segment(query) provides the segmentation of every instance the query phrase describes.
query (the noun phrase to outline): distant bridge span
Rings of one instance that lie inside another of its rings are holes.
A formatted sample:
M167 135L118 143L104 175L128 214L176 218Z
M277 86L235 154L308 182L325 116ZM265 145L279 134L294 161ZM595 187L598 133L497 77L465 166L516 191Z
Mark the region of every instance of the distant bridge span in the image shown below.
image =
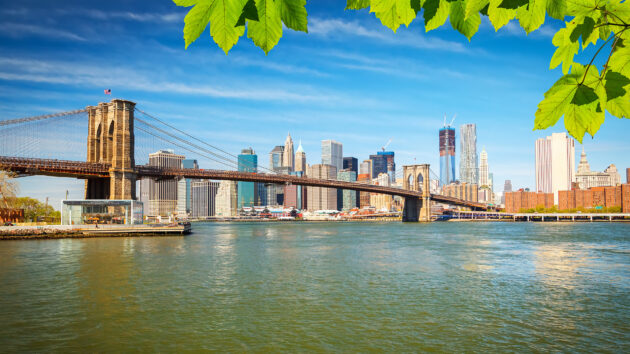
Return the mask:
M333 180L328 180L294 176L219 170L198 169L167 169L153 166L137 165L134 170L136 177L167 178L181 178L223 180L280 184L289 184L305 186L334 188L384 194L409 198L423 198L423 192L398 188ZM86 179L101 178L105 179L110 178L111 165L102 163L48 159L10 157L0 156L0 169L15 172L18 176L35 175L40 175ZM487 205L480 203L470 202L455 198L436 194L430 194L430 199L437 202L466 207L478 210L487 210Z

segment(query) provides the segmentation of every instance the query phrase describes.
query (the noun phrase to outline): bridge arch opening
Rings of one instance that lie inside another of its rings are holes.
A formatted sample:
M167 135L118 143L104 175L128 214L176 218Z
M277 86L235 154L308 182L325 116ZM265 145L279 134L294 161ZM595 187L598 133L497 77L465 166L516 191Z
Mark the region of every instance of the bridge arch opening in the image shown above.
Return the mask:
M416 184L416 189L417 191L421 192L423 191L423 187L424 175L423 177L422 173L419 173L416 180L417 186Z
M113 149L114 141L113 143L114 129L114 121L112 120L109 125L108 133L107 138L107 142L106 155L105 160L107 161L111 161L113 153Z
M408 178L408 188L412 190L416 189L415 188L413 175L409 175Z
M100 161L101 147L101 133L102 135L101 128L101 124L98 124L96 132L95 146L94 153L95 151L95 155L94 156L96 161Z

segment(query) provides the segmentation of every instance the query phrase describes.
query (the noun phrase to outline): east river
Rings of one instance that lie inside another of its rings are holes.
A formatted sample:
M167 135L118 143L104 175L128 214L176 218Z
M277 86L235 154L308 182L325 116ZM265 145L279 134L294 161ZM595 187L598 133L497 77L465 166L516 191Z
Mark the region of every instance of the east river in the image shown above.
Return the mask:
M211 223L194 225L194 234L185 237L72 239L0 242L0 351L107 352L148 351L318 351L358 352L375 351L535 351L626 352L630 346L630 224L606 223L456 223L406 224L394 223Z

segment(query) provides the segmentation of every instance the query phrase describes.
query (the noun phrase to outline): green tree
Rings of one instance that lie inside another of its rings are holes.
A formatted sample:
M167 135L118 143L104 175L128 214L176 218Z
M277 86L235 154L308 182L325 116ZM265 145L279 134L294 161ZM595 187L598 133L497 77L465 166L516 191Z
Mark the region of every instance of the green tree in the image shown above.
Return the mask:
M347 0L346 10L368 9L387 27L396 32L401 25L408 26L411 22L420 18L427 32L444 25L448 19L452 27L470 40L478 30L483 15L487 17L497 31L514 19L529 34L542 26L549 17L563 22L564 27L557 31L551 41L557 48L551 59L550 70L562 65L563 76L546 92L535 113L534 130L547 128L554 125L563 117L566 130L581 143L586 132L593 137L605 119L605 111L618 118L630 118L630 0ZM210 33L217 45L227 53L247 31L247 36L267 54L279 42L283 32L283 26L296 31L308 32L306 0L173 0L176 5L191 8L186 17L183 31L186 48L200 36L209 23ZM574 58L580 51L592 53L589 63L575 63ZM599 70L593 63L599 56L605 63ZM607 57L601 58L603 52L607 52Z
M24 214L25 220L30 221L36 221L40 218L51 218L54 220L60 219L60 212L55 210L51 205L47 205L36 199L28 197L21 197L15 198L11 201L12 208L19 209L24 209Z

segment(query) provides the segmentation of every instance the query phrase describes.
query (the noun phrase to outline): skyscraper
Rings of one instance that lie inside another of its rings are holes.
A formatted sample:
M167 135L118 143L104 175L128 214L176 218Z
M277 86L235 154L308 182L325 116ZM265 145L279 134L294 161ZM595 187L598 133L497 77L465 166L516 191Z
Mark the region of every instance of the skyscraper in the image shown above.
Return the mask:
M480 187L486 186L490 187L489 169L488 164L488 157L485 148L483 148L481 154L480 154L479 177L479 181L478 183Z
M342 144L333 140L323 140L321 143L322 150L321 154L322 160L322 164L331 165L336 168L335 175L336 177L336 171L342 170L343 164L343 149Z
M501 198L501 203L504 204L505 204L505 199L506 193L511 192L512 192L512 187L511 180L505 180L504 185L504 189Z
M554 193L554 202L558 204L558 190L571 190L571 185L574 178L575 151L574 140L565 133L555 133L545 138L541 138L536 141L535 149L536 163L536 192Z
M219 185L216 196L216 207L215 212L216 216L229 217L236 216L238 212L237 207L238 203L237 182L228 180L224 180L219 183Z
M294 168L296 172L301 172L306 173L306 156L304 151L302 147L301 140L300 142L295 155L295 168Z
M395 155L394 151L379 151L376 155L381 155L385 157L386 163L387 169L386 167L386 172L389 176L390 180L391 183L395 183L396 166L395 161Z
M149 183L149 215L155 215L168 216L176 211L177 201L177 180L173 179L163 179L159 180L151 180ZM149 165L158 167L178 169L182 167L182 160L186 157L182 155L176 155L173 150L161 150L157 152L149 154Z
M237 189L238 191L238 208L255 206L258 201L258 191L257 184L253 182L245 182L239 181ZM238 157L238 170L241 172L257 172L257 156L251 146L250 148L242 150Z
M465 124L460 126L460 148L461 152L460 159L460 181L464 183L477 184L479 180L478 173L478 166L476 144L476 124Z
M342 198L341 209L346 211L351 209L357 207L357 192L352 190L342 190L341 196ZM357 180L357 173L349 169L338 171L337 178L339 181L353 182ZM336 204L340 204L339 202Z
M191 183L192 193L192 207L191 214L193 218L203 218L216 215L216 198L220 182L204 180L202 181L194 181Z
M377 153L376 155L370 155L369 157L372 162L372 173L371 178L376 178L382 173L386 173L387 175L388 169L388 165L387 156L383 155Z
M306 187L307 191L307 209L312 211L319 210L336 210L337 206L337 190L334 188L312 187ZM323 164L317 164L310 166L307 174L309 178L328 179L335 180L337 177L337 171L335 166Z
M283 166L284 147L285 146L280 145L276 146L270 151L269 156L270 159L269 166L270 169L275 171L281 167Z
M177 213L182 216L185 215L190 214L192 210L192 193L191 184L193 180L189 178L183 178L178 181L178 190ZM197 169L199 168L197 160L193 159L183 159L182 162L182 168L187 169Z
M290 172L294 171L294 151L292 138L291 137L289 132L285 141L283 159L283 163L281 164L285 167L288 167Z
M455 154L456 148L455 129L446 125L439 131L439 143L440 165L440 181L441 185L446 186L455 180Z
M355 176L356 176L354 181L358 180L359 170L358 160L356 158L352 157L344 157L343 160L343 170L349 170L355 172ZM360 192L358 191L353 191L356 195L357 204L360 198Z

